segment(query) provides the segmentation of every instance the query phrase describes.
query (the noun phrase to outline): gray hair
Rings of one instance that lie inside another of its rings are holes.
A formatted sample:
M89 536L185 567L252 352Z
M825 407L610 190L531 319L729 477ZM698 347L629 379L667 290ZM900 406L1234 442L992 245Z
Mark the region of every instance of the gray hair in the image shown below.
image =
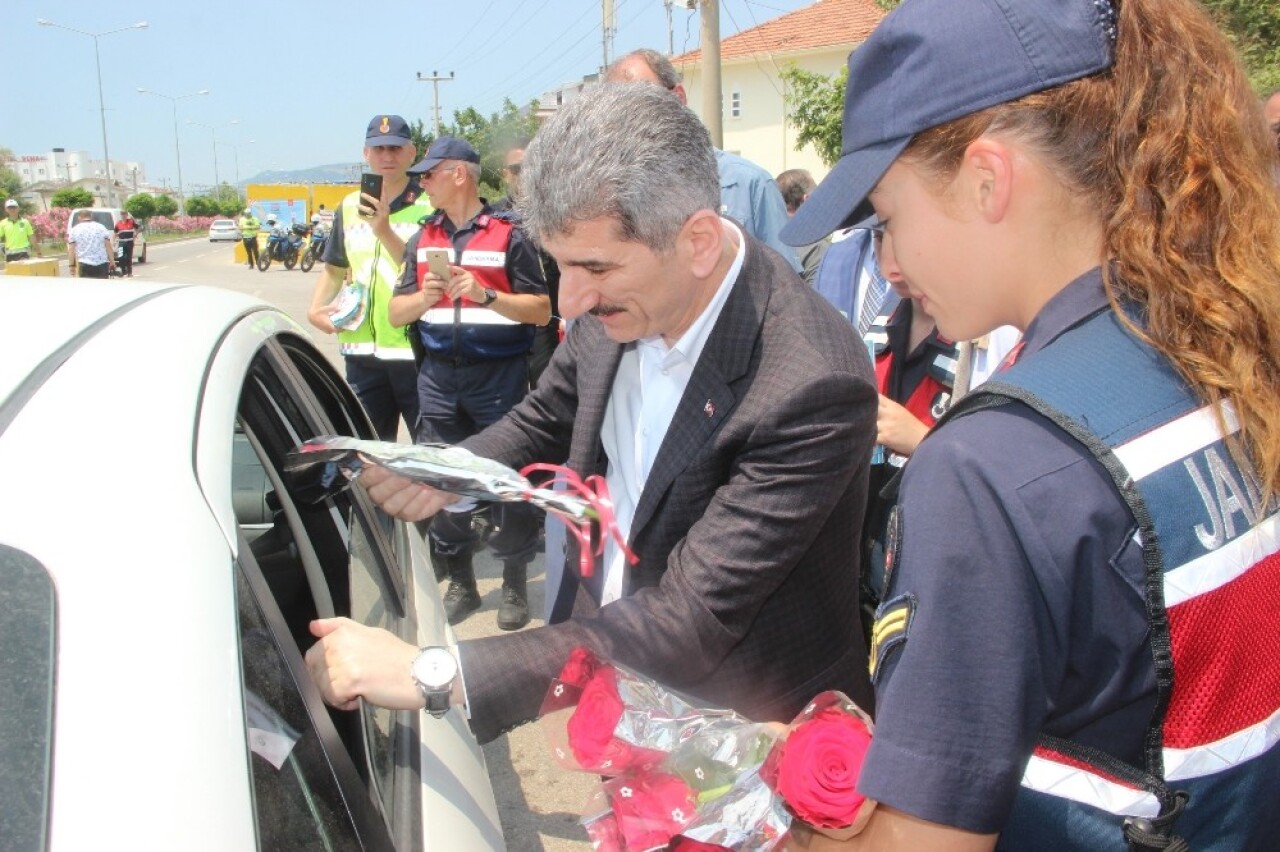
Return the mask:
M460 161L465 167L470 177L474 183L478 185L480 181L482 172L481 164L463 160L465 161Z
M659 87L627 83L597 84L557 111L541 129L526 151L521 177L522 195L520 209L525 229L536 242L571 232L575 223L605 217L615 218L620 239L639 242L658 253L668 253L686 220L700 210L719 211L719 176L709 136L697 116Z
M605 70L605 82L626 82L625 78L619 78L618 70L630 61L637 58L643 61L658 79L659 83L668 90L673 90L681 81L681 76L667 57L663 54L655 50L647 48L639 48L618 58Z

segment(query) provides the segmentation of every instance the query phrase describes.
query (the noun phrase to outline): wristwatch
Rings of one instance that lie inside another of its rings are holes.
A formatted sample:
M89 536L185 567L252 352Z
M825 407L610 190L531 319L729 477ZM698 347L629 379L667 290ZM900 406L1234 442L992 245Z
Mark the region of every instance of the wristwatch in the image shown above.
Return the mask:
M484 299L480 304L483 306L487 306L494 302L497 298L497 291L491 288L486 287L482 288L484 295Z
M438 718L443 716L449 708L453 683L458 673L458 664L456 658L447 648L439 646L429 646L421 649L411 666L411 676L425 700L425 710Z

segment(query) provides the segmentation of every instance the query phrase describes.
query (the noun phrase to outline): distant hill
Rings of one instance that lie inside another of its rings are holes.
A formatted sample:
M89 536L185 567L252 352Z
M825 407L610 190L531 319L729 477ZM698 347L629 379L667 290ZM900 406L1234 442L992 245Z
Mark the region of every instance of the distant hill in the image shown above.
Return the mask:
M249 184L297 183L307 184L326 183L356 183L363 166L360 162L353 163L337 163L302 169L284 170L265 170L240 182L241 188Z

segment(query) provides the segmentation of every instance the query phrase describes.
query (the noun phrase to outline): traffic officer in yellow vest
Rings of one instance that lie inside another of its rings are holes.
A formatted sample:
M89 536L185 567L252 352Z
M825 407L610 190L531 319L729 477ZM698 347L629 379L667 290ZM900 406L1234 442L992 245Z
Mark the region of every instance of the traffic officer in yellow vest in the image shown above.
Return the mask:
M253 269L256 265L258 258L258 236L261 225L260 220L255 216L250 208L246 208L238 220L237 224L246 253L247 263L248 268Z
M18 202L14 199L8 199L5 203L5 217L0 220L0 244L2 244L6 262L28 259L33 250L37 257L41 256L38 242L35 237L34 229L30 221L21 215Z
M421 191L407 173L417 154L407 122L399 115L375 115L368 125L363 153L370 170L383 177L381 198L354 192L346 196L335 215L308 314L309 322L326 333L338 333L339 351L344 356L347 380L364 406L381 440L396 441L401 418L412 437L418 425L417 370L406 329L388 321L388 310L393 288L399 279L406 242L418 229L418 222L432 210L420 201ZM359 310L351 311L337 299L341 290L345 299L360 301ZM344 290L344 280L350 269L352 288ZM332 321L341 312L340 329Z
M498 212L479 196L480 156L466 140L448 136L435 139L423 160L411 170L422 175L420 183L439 213L426 220L407 246L403 276L389 307L393 325L411 324L425 355L419 376L420 442L459 443L500 419L526 395L528 388L527 360L536 328L550 321L550 303L537 251L509 213ZM501 629L516 630L528 622L526 568L536 550L539 518L529 505L505 503L491 506L497 531L488 544L504 565L503 595L496 622ZM433 562L451 578L444 600L449 623L457 623L480 606L471 558L478 541L468 511L442 512L431 522L430 541ZM432 272L428 258L433 249L448 253L448 280Z

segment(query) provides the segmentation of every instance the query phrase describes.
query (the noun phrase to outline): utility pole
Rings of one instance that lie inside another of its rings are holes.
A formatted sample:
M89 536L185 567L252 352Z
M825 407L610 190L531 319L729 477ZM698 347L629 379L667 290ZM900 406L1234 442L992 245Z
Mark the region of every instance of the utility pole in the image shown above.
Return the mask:
M440 113L439 108L438 85L442 81L447 82L454 79L454 71L449 71L447 76L441 76L438 71L433 70L429 77L422 72L417 72L417 79L420 81L429 81L433 83L433 105L434 127L434 137L439 139L440 131Z
M664 0L668 37L668 48L667 53L668 57L673 56L674 52L672 9L673 0Z
M602 59L601 74L609 67L613 41L616 31L615 5L613 0L602 0Z
M701 41L703 72L703 122L707 129L713 146L717 148L723 148L722 118L721 63L718 0L702 0L700 4L701 14Z

